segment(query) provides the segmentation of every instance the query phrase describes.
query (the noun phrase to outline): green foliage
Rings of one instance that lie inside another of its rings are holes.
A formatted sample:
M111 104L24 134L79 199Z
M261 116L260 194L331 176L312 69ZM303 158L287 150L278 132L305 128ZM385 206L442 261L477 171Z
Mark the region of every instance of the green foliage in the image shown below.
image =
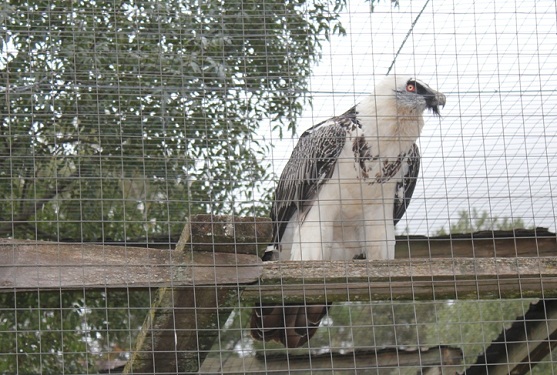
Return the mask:
M310 342L310 353L321 354L331 351L349 352L356 350L375 348L398 347L416 348L428 344L425 340L430 332L435 330L438 317L436 312L438 308L442 308L443 302L411 302L371 301L373 302L348 302L340 304L336 303L330 308L328 316L321 322L321 326ZM251 312L251 308L235 309L228 321L220 332L220 341L213 346L214 351L208 355L221 361L226 360L227 356L235 356L242 357L248 355L253 355L254 350L264 350L268 353L286 353L303 355L308 353L308 348L291 349L287 350L280 344L272 342L262 343L251 338L246 328ZM377 373L384 374L416 374L417 368L395 369L385 369ZM345 374L355 373L353 369L342 370L338 369L334 373Z
M484 351L490 345L492 340L496 339L503 330L509 327L516 318L523 315L527 311L530 300L490 300L466 301L449 301L439 310L438 322L434 331L430 333L429 340L437 340L448 345L461 347L467 362L474 362L476 357Z
M425 339L433 344L441 343L460 347L463 351L466 363L473 363L478 355L482 353L503 330L509 327L516 318L523 315L528 309L531 300L491 300L487 301L450 301L438 309L438 322L426 336ZM449 234L470 233L487 230L504 231L525 228L525 222L520 218L515 218L492 216L486 211L481 212L474 207L471 211L465 210L459 211L459 217L456 223L450 224ZM551 372L551 365L539 365L534 372L542 374ZM432 234L436 236L448 235L444 227Z
M0 7L1 29L4 38L0 55L0 111L3 115L0 134L0 235L16 237L91 240L141 238L179 232L185 217L191 213L217 213L266 214L266 204L253 202L256 196L263 194L262 183L271 178L265 157L270 142L256 138L257 123L266 118L273 118L278 129L287 128L293 131L304 102L312 63L319 57L321 41L333 32L344 32L337 19L344 0L263 2L253 0L221 1L160 1L156 0L96 2L90 0L58 1L7 1Z
M512 218L506 217L500 218L497 216L491 216L489 212L484 210L480 213L475 207L471 211L465 210L459 211L459 217L456 223L451 223L449 226L449 232L448 234L444 227L434 232L433 236L440 236L449 234L470 233L488 230L510 230L522 228L525 228L525 222L520 218Z
M149 308L149 296L142 292L123 291L106 293L81 291L72 293L44 292L0 294L0 331L2 335L0 341L0 374L26 373L43 374L82 373L94 369L101 360L114 359L130 349Z
M0 237L85 241L149 241L181 232L185 218L192 213L267 215L267 203L254 201L270 194L263 187L272 177L266 156L272 144L256 133L260 120L273 119L276 130L294 132L296 120L305 102L312 63L319 59L321 43L333 33L345 32L337 19L345 0L263 2L254 0L210 1L155 0L75 1L48 0L26 1L6 0L0 6L0 232ZM136 332L150 304L149 294L84 293L22 293L0 296L0 373L82 373L94 371L96 362L114 351L129 351Z

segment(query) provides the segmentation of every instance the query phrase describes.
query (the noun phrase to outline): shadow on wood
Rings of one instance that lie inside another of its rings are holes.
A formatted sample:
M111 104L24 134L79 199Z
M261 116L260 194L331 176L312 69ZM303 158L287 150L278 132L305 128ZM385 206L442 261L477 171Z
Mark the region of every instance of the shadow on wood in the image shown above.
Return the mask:
M259 354L255 357L231 358L222 363L216 359L206 360L201 369L201 373L206 374L236 373L241 372L253 374L289 374L293 372L311 369L311 374L330 373L340 369L367 372L374 369L373 374L379 374L378 369L384 369L386 374L392 372L393 368L416 368L442 366L449 368L459 369L463 358L462 351L458 348L442 346L417 349L397 348L384 348L376 350L358 350L346 353L333 352L329 353L308 355L296 354L269 354L265 355Z
M528 374L542 359L546 357L557 344L557 300L547 300L543 299L531 306L525 315L519 318L495 340L491 344L483 354L478 357L475 364L471 366L465 371L463 375L504 375L508 374L517 375Z
M219 334L219 330L230 314L224 307L238 305L238 289L212 286L182 289L162 288L158 291L157 301L151 310L136 341L136 348L123 373L189 373L198 371L200 362L202 363Z

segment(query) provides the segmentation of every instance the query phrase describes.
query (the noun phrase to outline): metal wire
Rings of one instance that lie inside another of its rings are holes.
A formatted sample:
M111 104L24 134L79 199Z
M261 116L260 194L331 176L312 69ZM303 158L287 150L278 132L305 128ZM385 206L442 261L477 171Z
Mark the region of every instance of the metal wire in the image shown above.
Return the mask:
M0 285L0 374L164 373L435 374L556 374L554 348L557 320L555 183L557 118L554 79L557 70L555 2L518 3L498 0L437 2L427 0L371 3L334 1L284 2L163 1L67 2L55 0L27 3L8 0L0 9ZM425 125L418 141L421 157L420 173L409 207L397 226L396 260L320 262L259 261L271 238L270 209L278 180L304 130L345 112L367 96L386 74L409 74L444 93L448 100L439 117L424 113ZM305 306L324 306L314 336L299 348L286 348L282 342L255 340L250 333L255 306L279 307L282 320L290 318L283 305L314 318Z

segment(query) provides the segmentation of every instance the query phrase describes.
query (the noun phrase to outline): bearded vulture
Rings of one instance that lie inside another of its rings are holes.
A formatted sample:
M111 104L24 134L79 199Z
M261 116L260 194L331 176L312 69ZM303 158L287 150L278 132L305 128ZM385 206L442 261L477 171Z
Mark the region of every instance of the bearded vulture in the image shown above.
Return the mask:
M439 107L445 105L446 97L415 78L397 75L388 77L377 84L373 94L366 97L358 104L343 114L315 125L303 133L282 173L276 190L271 212L273 227L272 242L266 250L262 260L280 260L309 261L314 260L393 259L395 252L395 226L405 213L415 187L420 165L420 155L416 142L424 125L423 112L427 109L439 116ZM314 305L256 306L251 317L251 331L254 338L267 341L272 340L280 341L287 347L299 347L311 339L329 306Z

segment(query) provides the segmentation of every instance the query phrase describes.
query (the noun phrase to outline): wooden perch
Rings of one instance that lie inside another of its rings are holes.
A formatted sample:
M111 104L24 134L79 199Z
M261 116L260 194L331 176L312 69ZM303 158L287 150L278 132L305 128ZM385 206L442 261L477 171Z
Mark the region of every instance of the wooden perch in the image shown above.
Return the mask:
M56 290L122 288L144 288L201 285L233 285L255 283L262 277L263 284L281 283L300 283L332 281L331 275L337 275L336 281L341 289L347 287L341 279L352 279L351 283L372 281L374 272L387 282L406 278L408 282L423 280L440 274L435 269L445 276L445 284L455 277L473 284L476 270L482 270L484 279L492 278L493 295L497 296L497 270L493 265L493 256L507 257L528 256L557 256L556 236L544 229L489 232L428 238L423 236L397 237L397 259L413 259L409 262L357 262L322 264L312 262L308 264L266 264L262 266L257 254L259 249L264 248L270 236L271 227L269 219L226 216L196 215L187 224L176 251L135 247L61 243L41 241L0 240L0 292L35 290ZM537 275L533 268L531 283L550 282L545 275ZM458 257L485 257L492 260L462 260ZM539 287L525 292L539 296ZM512 272L513 262L510 261L506 273ZM490 288L483 279L480 284ZM432 260L440 257L450 259ZM406 298L415 298L405 293ZM488 297L489 293L478 294ZM419 287L416 296L421 294Z
M415 236L397 236L396 251L395 259L411 258L445 258L464 257L473 258L496 257L522 257L557 256L557 241L556 234L549 231L545 228L536 228L531 230L523 229L503 231L483 231L472 233L446 235L437 237Z
M443 259L421 259L388 261L312 262L272 262L264 263L259 285L247 285L242 296L244 300L252 302L283 303L336 301L403 300L478 299L557 297L557 258L495 258L473 259L465 258Z
M77 244L62 244L45 242L5 240L0 243L0 256L4 260L0 270L0 291L9 292L31 290L57 290L129 288L179 287L227 285L245 287L242 300L251 302L279 302L368 300L403 299L454 299L541 297L557 297L557 258L501 258L407 259L389 261L307 262L261 262L256 255L220 253L183 253L164 250Z
M241 358L233 357L223 362L217 359L206 360L201 369L200 373L238 373L239 369L250 374L290 374L294 371L308 371L311 363L311 370L332 372L336 369L355 370L366 373L370 371L382 368L386 369L415 367L416 368L444 366L446 368L454 365L455 371L459 368L463 357L462 351L458 348L443 346L416 349L400 348L386 348L375 350L358 350L347 353L329 353L313 355L309 354L269 354L264 356L260 354L254 357L247 357Z
M242 284L256 282L261 273L261 260L255 255L220 253L191 253L187 254L170 250L150 249L121 246L110 246L17 240L0 240L0 292L26 291L33 290L62 290L120 288L149 288L160 287L226 284Z

